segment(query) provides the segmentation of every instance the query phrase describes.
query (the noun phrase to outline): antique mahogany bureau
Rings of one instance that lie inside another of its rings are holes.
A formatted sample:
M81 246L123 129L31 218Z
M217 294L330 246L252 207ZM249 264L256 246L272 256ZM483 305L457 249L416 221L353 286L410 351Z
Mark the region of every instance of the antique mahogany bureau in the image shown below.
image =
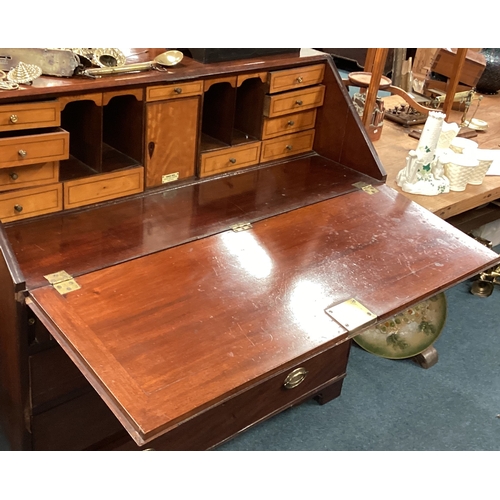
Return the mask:
M117 449L209 449L284 409L313 397L322 404L338 396L345 376L351 340L356 333L499 262L497 255L385 185L385 174L329 55L306 49L296 53L205 65L188 58L169 70L107 76L98 79L41 77L31 86L0 94L0 414L12 449L38 450Z

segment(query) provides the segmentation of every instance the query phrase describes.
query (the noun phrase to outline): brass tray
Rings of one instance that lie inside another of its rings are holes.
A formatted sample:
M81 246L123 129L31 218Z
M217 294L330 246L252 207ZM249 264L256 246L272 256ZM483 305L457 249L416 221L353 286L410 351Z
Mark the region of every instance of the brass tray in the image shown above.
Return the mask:
M418 355L434 343L439 336L445 324L447 309L445 294L440 293L396 315L390 319L366 330L354 337L354 341L365 350L378 356L390 359L404 359Z

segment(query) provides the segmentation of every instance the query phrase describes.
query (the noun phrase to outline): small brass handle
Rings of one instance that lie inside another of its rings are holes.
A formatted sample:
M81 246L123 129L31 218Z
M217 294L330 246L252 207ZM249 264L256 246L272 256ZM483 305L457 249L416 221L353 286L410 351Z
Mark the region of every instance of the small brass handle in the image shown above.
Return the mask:
M230 163L235 164L237 160L235 158L231 158L229 159Z
M289 373L285 379L283 386L287 389L292 389L296 387L302 383L307 376L308 372L305 368L301 367L296 369Z
M14 208L15 211L19 213L21 213L23 211L23 207L20 205L15 205Z
M302 100L298 100L297 99L296 104L300 106L301 104L302 106L303 102Z
M21 158L25 158L27 155L27 151L21 149L21 150L18 151L18 153Z
M286 123L288 124L286 125L293 126L295 122L293 120L290 120Z
M303 82L303 78L300 76L299 77L298 76L296 80L298 83L302 83Z
M291 151L293 148L293 146L291 145L287 145L285 149L289 151Z
M18 174L14 172L10 173L10 178L13 180L17 180L18 178Z
M14 114L10 116L10 119L11 123L17 123L18 121L18 115Z
M178 94L181 94L182 92L182 88L178 87L176 87L175 89L174 87L174 92Z

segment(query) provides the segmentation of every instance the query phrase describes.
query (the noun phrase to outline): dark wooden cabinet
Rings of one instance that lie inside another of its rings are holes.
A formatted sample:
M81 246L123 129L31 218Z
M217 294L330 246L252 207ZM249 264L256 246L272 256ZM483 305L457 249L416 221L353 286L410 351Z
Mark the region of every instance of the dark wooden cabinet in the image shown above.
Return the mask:
M211 448L286 408L313 397L323 404L340 395L348 364L351 338L367 325L381 321L499 262L499 256L384 185L385 172L358 118L329 55L305 49L298 53L206 65L187 58L167 72L154 71L95 79L40 79L29 89L0 94L0 148L13 152L0 157L0 416L13 449L145 449L195 450ZM49 146L31 147L36 141L49 142L58 139L57 154Z

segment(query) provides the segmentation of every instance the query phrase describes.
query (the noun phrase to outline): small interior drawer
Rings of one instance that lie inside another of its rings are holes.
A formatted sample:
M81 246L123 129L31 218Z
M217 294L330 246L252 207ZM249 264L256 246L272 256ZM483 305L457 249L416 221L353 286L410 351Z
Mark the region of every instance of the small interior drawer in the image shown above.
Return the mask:
M287 134L307 130L315 127L316 109L312 109L307 111L295 113L274 118L264 118L263 126L262 139L265 140Z
M323 105L325 89L324 85L316 85L316 86L286 93L273 95L266 95L264 102L264 116L269 117L274 117L318 107Z
M55 127L60 126L60 103L57 101L43 101L45 102L10 104L0 106L0 131L6 131L48 127Z
M200 177L203 177L255 165L259 162L259 158L261 149L261 142L255 142L255 143L223 149L215 152L205 153L201 155L201 160Z
M313 149L314 135L314 129L307 131L280 137L276 139L272 139L267 141L263 141L261 157L261 162L265 162L311 151Z
M51 161L63 160L69 158L69 133L61 129L56 129L53 131L40 133L36 131L33 133L26 133L22 135L12 135L0 136L0 168L5 168Z
M64 182L64 208L69 209L114 199L142 192L144 189L144 167L136 167L105 174L99 174L71 181Z
M24 219L30 217L56 212L62 210L63 203L62 200L62 185L58 183L40 187L23 189L8 191L0 195L0 221L7 222Z
M149 102L182 97L201 95L203 91L203 81L195 81L193 82L183 83L159 86L151 86L146 89L146 101Z
M59 172L59 162L56 161L10 168L0 169L0 191L15 189L53 183L58 182Z
M295 68L281 71L271 72L269 78L269 85L270 83L269 93L274 93L286 91L317 84L323 81L325 66L321 64L319 65L307 66L299 68Z

